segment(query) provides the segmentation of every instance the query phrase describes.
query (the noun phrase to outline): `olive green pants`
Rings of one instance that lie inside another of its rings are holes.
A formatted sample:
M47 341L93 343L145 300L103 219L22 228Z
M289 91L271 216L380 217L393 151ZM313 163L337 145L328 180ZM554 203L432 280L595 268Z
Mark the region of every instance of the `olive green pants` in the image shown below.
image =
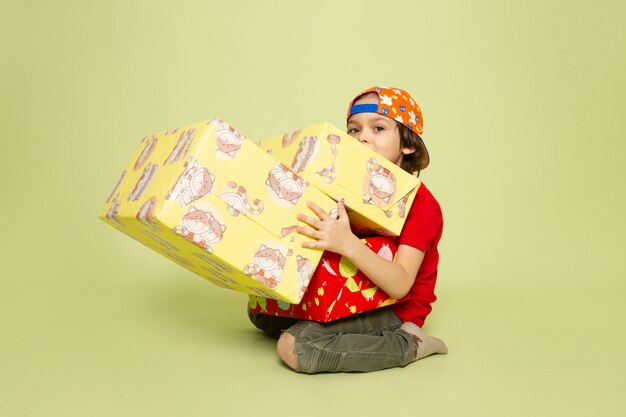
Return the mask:
M248 312L252 323L271 337L278 338L284 330L295 336L295 351L298 361L298 371L305 373L334 372L366 372L407 365L415 359L417 346L410 334L400 328L402 322L389 307L351 316L327 323L322 323Z

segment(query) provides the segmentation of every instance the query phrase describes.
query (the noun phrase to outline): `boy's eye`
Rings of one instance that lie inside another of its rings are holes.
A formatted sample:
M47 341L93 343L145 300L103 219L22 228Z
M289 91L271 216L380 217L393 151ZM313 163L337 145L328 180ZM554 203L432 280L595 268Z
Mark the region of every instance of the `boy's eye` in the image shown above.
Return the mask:
M347 131L348 135L349 134L357 133L358 129L356 128L349 128Z
M380 131L384 130L384 127L380 126L377 126L373 129L376 131Z

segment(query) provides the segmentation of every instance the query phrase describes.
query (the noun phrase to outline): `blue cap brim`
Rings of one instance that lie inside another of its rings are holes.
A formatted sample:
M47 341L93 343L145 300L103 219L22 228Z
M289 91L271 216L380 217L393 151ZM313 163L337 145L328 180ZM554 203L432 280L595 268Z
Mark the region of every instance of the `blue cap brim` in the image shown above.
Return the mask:
M353 105L350 109L350 116L355 114L362 113L378 113L378 104L355 104L357 105Z

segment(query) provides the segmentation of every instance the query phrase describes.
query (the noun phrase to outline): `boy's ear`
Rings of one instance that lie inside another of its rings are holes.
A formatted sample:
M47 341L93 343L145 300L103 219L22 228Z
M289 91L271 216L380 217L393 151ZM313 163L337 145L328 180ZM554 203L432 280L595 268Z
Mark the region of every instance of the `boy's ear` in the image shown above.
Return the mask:
M412 154L412 153L416 152L416 148L410 148L404 147L406 148L402 148L402 153L406 155Z

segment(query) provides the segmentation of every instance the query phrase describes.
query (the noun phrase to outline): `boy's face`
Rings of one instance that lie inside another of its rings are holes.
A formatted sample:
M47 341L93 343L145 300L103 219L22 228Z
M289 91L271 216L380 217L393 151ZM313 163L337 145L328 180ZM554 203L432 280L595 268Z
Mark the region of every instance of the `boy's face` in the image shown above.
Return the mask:
M376 113L359 113L351 116L347 125L347 133L379 154L398 166L402 163L403 155L414 151L406 148L401 148L400 135L397 124L394 120ZM378 104L378 97L375 93L370 93L356 100L353 104Z

